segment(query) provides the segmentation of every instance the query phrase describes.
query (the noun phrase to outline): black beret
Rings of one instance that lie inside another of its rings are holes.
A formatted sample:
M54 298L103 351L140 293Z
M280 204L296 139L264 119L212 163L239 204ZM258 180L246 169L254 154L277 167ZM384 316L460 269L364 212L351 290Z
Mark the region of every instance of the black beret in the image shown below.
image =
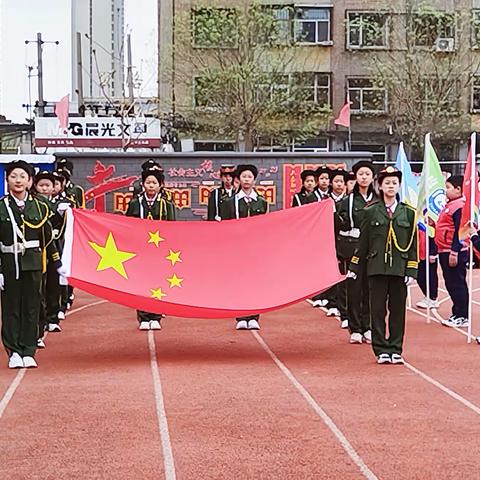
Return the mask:
M55 176L53 172L44 170L39 172L35 175L34 182L35 186L40 180L50 180L54 185L55 180Z
M59 177L60 180L61 178L61 181L68 181L70 178L71 174L67 169L63 168L59 168L54 172L54 176Z
M156 178L160 184L163 184L165 179L163 171L160 170L156 168L152 169L142 171L142 183L144 183L149 176L152 176Z
M245 164L243 165L239 165L237 168L236 172L235 172L237 177L239 178L241 174L245 171L249 171L253 174L254 178L257 178L258 174L258 170L256 166L249 164Z
M308 176L312 176L316 177L317 176L315 171L311 169L306 169L301 172L301 176L302 182L304 182Z
M331 169L325 164L321 165L316 169L316 175L319 176L322 174L326 173L330 176Z
M72 174L74 169L74 165L73 162L65 158L61 158L63 159L59 159L56 163L57 169L64 168L65 168Z
M330 175L330 180L333 181L333 179L337 176L343 176L345 183L348 179L349 174L345 169L341 168L337 168L339 169L335 169L331 170Z
M352 171L350 172L348 172L348 176L347 181L356 181L356 177L354 172Z
M353 165L352 170L355 175L356 175L359 169L364 168L369 168L372 172L374 176L375 174L375 168L372 162L370 161L361 160Z
M163 169L159 163L154 160L150 158L151 159L149 159L143 163L142 163L141 167L142 171L153 169L155 169L159 170L163 172Z
M233 175L235 171L235 166L232 164L222 164L220 168L220 175L225 175L230 174L228 175Z
M402 177L402 172L395 167L393 166L389 166L384 168L379 172L378 177L378 181L379 185L381 185L384 179L388 177L394 177L398 178L401 183Z
M22 160L16 160L18 161L13 161L7 164L5 168L5 171L7 178L13 170L18 168L24 170L28 175L31 179L34 175L34 169L31 165L26 162Z

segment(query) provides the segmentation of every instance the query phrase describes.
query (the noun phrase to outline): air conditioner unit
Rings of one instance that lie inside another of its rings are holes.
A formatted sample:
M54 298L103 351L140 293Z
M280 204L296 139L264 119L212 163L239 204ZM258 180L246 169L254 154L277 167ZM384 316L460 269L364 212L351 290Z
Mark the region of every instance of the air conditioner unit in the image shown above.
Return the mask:
M455 39L453 38L438 38L435 44L435 48L437 52L453 52L455 49Z

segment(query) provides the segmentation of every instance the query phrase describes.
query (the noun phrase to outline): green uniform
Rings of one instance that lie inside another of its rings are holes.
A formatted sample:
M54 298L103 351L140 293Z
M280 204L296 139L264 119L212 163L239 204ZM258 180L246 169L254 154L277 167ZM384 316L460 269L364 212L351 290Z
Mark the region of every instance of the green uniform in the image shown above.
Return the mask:
M372 328L372 344L374 351L377 356L383 353L390 354L402 354L402 349L404 332L407 289L405 281L406 276L416 278L418 262L416 214L415 210L403 203L397 203L391 218L383 201L379 200L365 208L359 245L351 261L350 270L355 273L359 272L364 264L370 289L371 324ZM386 320L387 306L389 313L388 323L390 337L386 338ZM359 282L358 278L351 282Z
M364 209L368 202L373 200L373 193L366 197L357 191L350 194L337 204L335 223L337 255L343 272L349 263L352 257L359 244L362 223L365 215ZM370 312L368 286L366 275L366 266L364 262L361 262L358 269L357 280L347 279L347 314L350 332L355 333L363 334L370 329Z
M215 189L211 192L208 200L207 219L208 221L221 220L222 204L233 196L235 192L234 191L233 187L228 191L223 185Z
M311 203L318 201L317 197L315 196L314 192L309 193L307 192L302 188L299 192L295 194L292 200L292 208Z
M74 204L76 208L85 208L85 193L83 188L79 185L74 184L70 181L68 181L65 186L65 194L67 198L71 200Z
M173 221L176 219L175 208L175 204L171 201L166 199L165 196L161 193L149 201L144 194L131 199L128 205L126 216L155 220L162 220ZM163 315L137 310L137 318L139 322L160 321Z
M44 202L30 195L26 199L23 207L19 207L13 197L9 195L0 199L0 254L1 272L4 276L4 289L1 293L2 331L2 342L9 353L17 352L20 356L33 356L36 350L38 334L38 326L41 301L41 294L42 274L45 270L47 247L50 247L52 259L55 252L50 246L52 241L52 233L51 226L48 220L49 210Z

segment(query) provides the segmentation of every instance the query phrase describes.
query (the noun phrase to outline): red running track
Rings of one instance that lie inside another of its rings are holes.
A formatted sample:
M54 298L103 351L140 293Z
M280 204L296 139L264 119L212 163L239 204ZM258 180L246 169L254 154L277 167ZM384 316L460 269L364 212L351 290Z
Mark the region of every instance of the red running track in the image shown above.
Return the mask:
M405 357L411 366L377 366L369 345L348 345L348 334L340 329L337 321L304 303L262 317L260 335L234 331L234 320L166 319L162 332L137 332L134 311L105 302L71 314L63 323L64 333L48 335L46 350L38 353L39 369L25 372L7 403L5 393L20 374L6 369L6 355L0 365L0 479L252 479L423 479L480 478L476 465L480 451L480 388L476 381L480 365L479 345L467 345L465 336L435 323L429 324L417 313L409 312ZM75 308L99 301L81 293ZM447 301L439 311L447 316ZM415 301L419 293L413 288L412 296ZM153 345L157 353L151 363Z

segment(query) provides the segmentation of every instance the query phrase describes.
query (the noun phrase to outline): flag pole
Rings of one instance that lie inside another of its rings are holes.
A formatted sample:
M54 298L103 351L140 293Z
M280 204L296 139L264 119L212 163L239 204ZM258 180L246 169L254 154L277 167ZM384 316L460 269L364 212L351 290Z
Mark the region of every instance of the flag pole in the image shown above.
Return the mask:
M430 264L429 233L429 162L426 158L427 146L427 138L430 144L430 133L425 135L424 152L424 158L425 180L426 213L425 230L426 233L425 238L425 251L426 259L425 257L426 277L427 315L427 324L431 323L430 295Z
M400 153L400 159L401 171L405 173L405 166L406 156L404 148L404 144L402 140L399 145ZM401 187L402 191L402 201L405 202L406 200L407 195L406 186L406 182L402 181Z
M475 207L476 191L478 188L476 165L476 133L474 132L471 136L471 162L470 195L470 227L474 226L475 220ZM470 241L469 250L469 258L468 281L469 296L468 315L468 328L467 343L471 344L473 312L473 245Z

